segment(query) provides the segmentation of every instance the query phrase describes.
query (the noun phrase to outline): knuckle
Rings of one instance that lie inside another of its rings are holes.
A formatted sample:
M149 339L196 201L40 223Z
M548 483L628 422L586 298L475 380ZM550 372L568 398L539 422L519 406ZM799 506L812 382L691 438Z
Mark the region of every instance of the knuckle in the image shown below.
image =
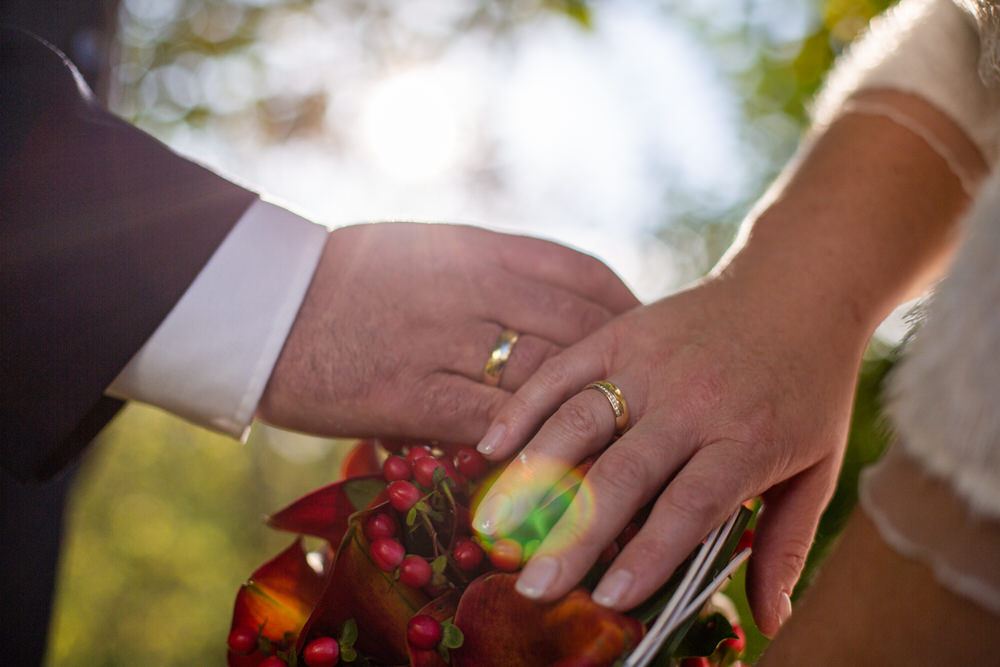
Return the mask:
M591 542L590 533L592 522L590 522L576 518L576 514L572 512L567 512L560 521L558 525L558 537L557 542L561 544L586 544Z
M727 391L727 384L724 374L703 371L685 383L685 394L689 403L697 413L703 414L718 409L726 399Z
M599 485L610 488L620 497L628 495L641 494L646 487L649 480L650 468L646 462L636 452L618 447L612 447L602 454L595 463L591 473L596 478Z
M520 423L528 418L532 412L532 404L525 399L520 393L515 393L506 400L499 412L503 417L503 422L511 424L516 423Z
M420 404L420 412L422 416L438 424L445 423L454 423L454 420L465 416L467 406L461 393L454 387L446 383L443 383L432 391L424 392Z
M569 436L579 438L590 438L597 434L599 428L597 420L591 410L578 403L570 402L563 405L556 414L557 422Z
M720 513L721 501L717 486L701 476L688 474L681 474L667 487L666 498L668 503L677 513L693 522L701 524L708 524Z
M537 374L537 379L546 391L560 391L568 383L570 376L569 369L561 354L550 358L541 364Z
M662 561L664 554L669 553L671 545L663 538L659 536L646 534L650 531L643 531L638 534L626 547L629 553L629 557L635 562L640 563L657 563Z
M775 443L777 418L774 407L770 402L762 402L749 409L741 421L741 427L743 434L742 440L754 444L770 444Z
M791 578L797 578L805 565L808 552L812 545L811 540L804 539L800 537L787 537L784 541L778 555L777 561L786 571Z

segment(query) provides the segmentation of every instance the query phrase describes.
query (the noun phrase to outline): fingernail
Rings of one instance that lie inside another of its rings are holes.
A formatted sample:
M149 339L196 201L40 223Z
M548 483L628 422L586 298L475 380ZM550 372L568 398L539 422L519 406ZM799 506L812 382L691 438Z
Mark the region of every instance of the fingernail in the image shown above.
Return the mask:
M511 499L505 494L499 493L488 498L479 508L474 519L473 524L477 531L489 535L494 534L499 524L503 522L510 514L511 508Z
M604 577L592 594L592 599L597 603L603 606L612 607L616 605L624 596L628 591L632 584L634 578L631 572L620 569Z
M780 595L777 607L779 626L784 624L792 612L792 607L790 598L787 592L783 591Z
M557 576L559 569L559 563L556 558L549 556L543 556L528 563L519 576L514 588L522 595L528 598L536 599L542 596L548 589Z
M494 452L501 442L506 431L506 426L503 424L496 424L489 429L477 447L477 450L484 455L488 455Z

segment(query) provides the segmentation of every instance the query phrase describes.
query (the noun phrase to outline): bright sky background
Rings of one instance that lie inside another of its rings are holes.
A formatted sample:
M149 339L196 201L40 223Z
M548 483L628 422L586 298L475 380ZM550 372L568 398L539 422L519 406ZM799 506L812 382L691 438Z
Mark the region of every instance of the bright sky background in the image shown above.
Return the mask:
M166 138L176 148L244 180L324 223L338 225L361 221L399 219L464 222L552 238L593 253L608 262L645 300L656 298L697 275L707 262L695 237L682 248L670 248L652 235L672 214L667 187L709 200L721 210L745 198L749 185L739 133L739 103L716 69L716 59L664 11L642 2L595 3L592 32L555 13L523 22L505 44L485 38L481 32L455 40L435 59L384 64L376 74L365 62L357 26L298 11L276 10L259 30L258 40L247 55L263 66L263 76L243 57L194 60L186 57L146 78L140 92L153 109L157 93L189 102L201 96L215 112L230 113L256 97L326 88L328 139L271 144L178 125ZM455 0L401 2L403 20L424 23L426 32L461 5ZM169 1L127 0L127 9L152 24L176 11Z
M674 195L721 214L745 201L758 186L758 158L741 135L741 103L721 68L749 55L738 44L711 51L692 34L690 11L686 21L654 3L631 0L593 3L592 31L555 12L521 21L503 40L475 31L448 37L435 55L417 57L398 42L453 30L454 19L469 10L464 0L411 0L385 3L395 17L376 48L376 63L362 22L346 17L348 3L318 2L308 11L281 7L267 0L243 0L242 5L274 4L246 49L214 59L188 52L166 66L147 72L139 61L119 68L122 81L142 75L137 97L148 118L162 122L160 136L181 151L246 182L313 219L334 226L379 219L460 222L554 239L597 255L617 271L644 302L656 299L700 275L711 262L702 238L671 222L683 205ZM820 21L812 2L786 0L738 6L728 0L707 0L696 9L699 19L733 29L749 23L783 43L795 44ZM322 134L282 141L262 137L240 114L259 100L303 97L318 92L323 98ZM126 0L122 32L124 42L141 45L192 4L176 0ZM188 18L197 34L217 42L235 33L244 17L240 1L227 6L206 5ZM229 120L225 127L169 124L178 109L200 105ZM670 244L655 233L669 226Z

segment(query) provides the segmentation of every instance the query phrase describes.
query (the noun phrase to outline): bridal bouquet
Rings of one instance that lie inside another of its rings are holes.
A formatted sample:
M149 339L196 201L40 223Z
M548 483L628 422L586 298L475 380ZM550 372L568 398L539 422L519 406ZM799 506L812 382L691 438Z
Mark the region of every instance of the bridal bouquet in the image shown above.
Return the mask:
M267 519L271 527L300 534L288 548L255 571L238 592L228 642L228 664L233 667L305 667L408 665L415 667L544 665L575 666L668 664L682 658L686 664L735 664L746 641L732 614L705 602L748 553L739 542L752 512L741 506L725 526L713 532L663 588L642 606L625 615L593 603L589 593L609 563L640 526L642 514L630 523L579 587L557 602L545 604L527 600L514 591L515 574L570 504L590 464L586 461L562 480L513 534L489 540L471 530L469 512L493 478L491 466L476 450L463 446L385 443L393 453L381 462L378 442L361 441L345 462L345 480L317 489ZM323 539L322 547L307 553L301 534Z

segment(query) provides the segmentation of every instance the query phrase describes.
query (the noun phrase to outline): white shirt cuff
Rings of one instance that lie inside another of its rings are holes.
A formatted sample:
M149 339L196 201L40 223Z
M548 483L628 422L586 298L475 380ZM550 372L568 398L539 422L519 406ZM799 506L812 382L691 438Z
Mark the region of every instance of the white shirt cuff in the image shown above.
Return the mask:
M241 438L245 436L261 396L317 266L328 230L273 204L258 200L247 209L171 312L105 392L109 395L156 405L200 425Z

